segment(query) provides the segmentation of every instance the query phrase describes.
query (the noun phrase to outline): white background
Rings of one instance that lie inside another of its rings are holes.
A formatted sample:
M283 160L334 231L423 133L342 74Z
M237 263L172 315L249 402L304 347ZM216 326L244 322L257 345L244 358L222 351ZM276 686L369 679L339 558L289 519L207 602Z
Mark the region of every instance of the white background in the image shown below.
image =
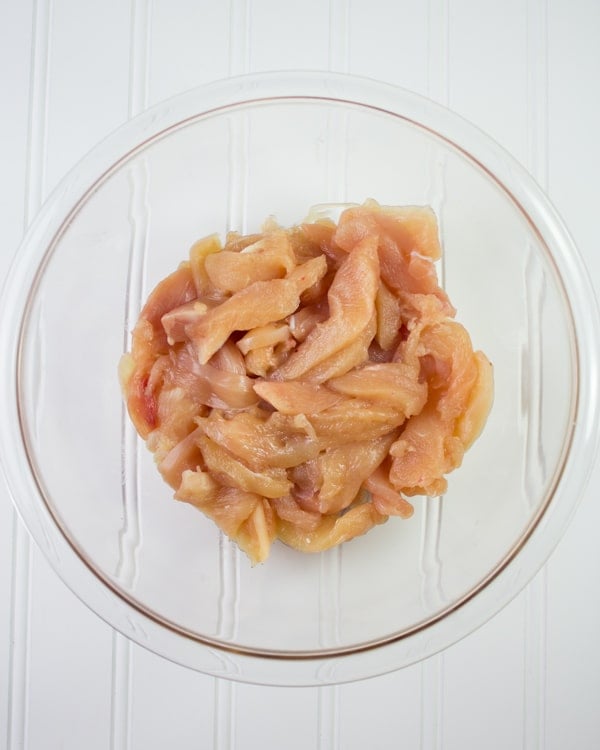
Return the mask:
M245 0L22 0L0 0L0 278L4 275L24 231L47 194L87 150L125 120L166 97L211 80L238 73L289 68L333 69L376 77L425 94L461 113L489 132L533 172L562 213L597 283L600 279L598 236L600 152L600 2L596 0ZM184 670L129 643L92 614L66 589L29 541L4 490L0 486L0 747L8 750L214 748L226 750L402 748L424 750L591 750L600 747L600 475L598 467L571 527L546 567L516 600L484 627L457 645L419 665L359 684L322 688L283 689L234 684Z

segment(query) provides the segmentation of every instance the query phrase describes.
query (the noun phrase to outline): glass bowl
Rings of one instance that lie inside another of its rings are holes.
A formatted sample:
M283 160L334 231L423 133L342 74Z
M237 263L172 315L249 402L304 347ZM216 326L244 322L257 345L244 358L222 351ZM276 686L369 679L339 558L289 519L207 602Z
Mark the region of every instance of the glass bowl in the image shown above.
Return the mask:
M492 140L459 117L427 100L382 83L333 74L284 73L229 79L170 100L125 125L88 155L51 196L24 241L5 285L1 310L1 395L6 408L0 427L2 466L12 497L33 538L66 584L101 617L132 640L177 662L213 675L267 684L300 685L349 681L388 672L426 657L468 634L506 604L546 561L574 511L592 463L598 436L598 316L590 283L563 224L532 178ZM359 202L371 197L383 204L430 204L438 214L444 254L439 273L462 322L495 368L495 402L485 430L450 479L444 498L415 498L415 515L409 520L394 519L339 548L313 556L275 544L267 563L254 567L203 515L189 505L175 502L125 414L116 368L147 292L182 260L195 239L214 232L257 230L269 214L286 226L301 221L313 204Z

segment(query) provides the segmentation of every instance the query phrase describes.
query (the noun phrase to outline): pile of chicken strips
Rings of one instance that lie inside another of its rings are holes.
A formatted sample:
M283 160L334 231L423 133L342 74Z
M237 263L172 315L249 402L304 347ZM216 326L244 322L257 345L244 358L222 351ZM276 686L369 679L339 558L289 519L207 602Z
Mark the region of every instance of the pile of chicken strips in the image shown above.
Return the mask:
M245 551L253 563L265 561L275 539L304 552L322 551L358 536L393 516L409 518L414 511L408 497L441 495L448 488L445 475L460 465L465 451L481 432L491 405L493 390L492 366L482 351L474 351L467 330L454 320L455 310L439 284L434 263L441 255L436 216L429 207L384 207L371 200L343 211L338 221L316 220L285 229L268 219L261 233L243 236L230 231L223 246L216 234L194 243L186 261L156 286L143 308L132 335L131 351L120 360L120 377L130 417L153 455L162 476L175 491L175 498L196 506Z

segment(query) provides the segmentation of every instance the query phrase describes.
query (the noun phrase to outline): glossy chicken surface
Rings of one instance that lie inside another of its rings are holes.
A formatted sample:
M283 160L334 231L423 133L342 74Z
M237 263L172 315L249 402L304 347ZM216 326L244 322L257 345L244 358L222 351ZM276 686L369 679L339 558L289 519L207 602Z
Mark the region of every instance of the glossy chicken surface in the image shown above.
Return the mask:
M446 475L461 464L464 453L483 429L493 397L492 366L483 353L474 351L467 330L454 319L455 311L436 276L435 261L442 256L436 217L428 207L384 207L369 201L343 211L337 225L328 220L302 224L287 230L269 220L262 233L245 236L229 233L223 247L215 234L195 243L179 268L156 286L145 304L132 335L131 351L122 357L119 373L128 410L136 429L154 455L159 470L178 500L195 505L246 552L253 563L265 561L275 538L301 551L322 551L364 533L390 516L410 517L413 511L409 496L442 494L447 488Z

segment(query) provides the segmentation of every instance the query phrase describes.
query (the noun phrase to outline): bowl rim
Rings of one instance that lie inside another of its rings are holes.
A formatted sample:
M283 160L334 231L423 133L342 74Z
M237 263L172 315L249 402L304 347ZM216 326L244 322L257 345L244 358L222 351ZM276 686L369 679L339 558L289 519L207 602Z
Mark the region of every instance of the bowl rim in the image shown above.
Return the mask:
M314 71L286 71L233 77L192 89L155 106L120 127L86 155L59 183L31 225L9 270L0 299L0 356L6 364L0 372L0 392L8 406L5 420L0 422L0 466L12 501L37 545L67 586L99 616L129 638L177 662L217 676L268 684L321 684L350 681L396 669L433 654L470 633L503 608L542 567L562 535L581 498L598 449L599 315L592 284L567 229L546 195L522 166L489 136L457 114L420 95L380 81L344 74ZM169 623L128 597L89 563L51 511L28 453L18 395L23 328L36 284L62 232L92 193L119 167L147 145L203 116L253 104L295 100L320 100L361 106L399 118L442 138L488 174L516 204L547 248L571 311L577 391L572 415L570 448L548 498L510 552L474 589L425 623L367 644L322 651L292 652L248 648L195 635ZM8 426L19 424L22 442L16 442ZM104 586L117 596L113 601Z

